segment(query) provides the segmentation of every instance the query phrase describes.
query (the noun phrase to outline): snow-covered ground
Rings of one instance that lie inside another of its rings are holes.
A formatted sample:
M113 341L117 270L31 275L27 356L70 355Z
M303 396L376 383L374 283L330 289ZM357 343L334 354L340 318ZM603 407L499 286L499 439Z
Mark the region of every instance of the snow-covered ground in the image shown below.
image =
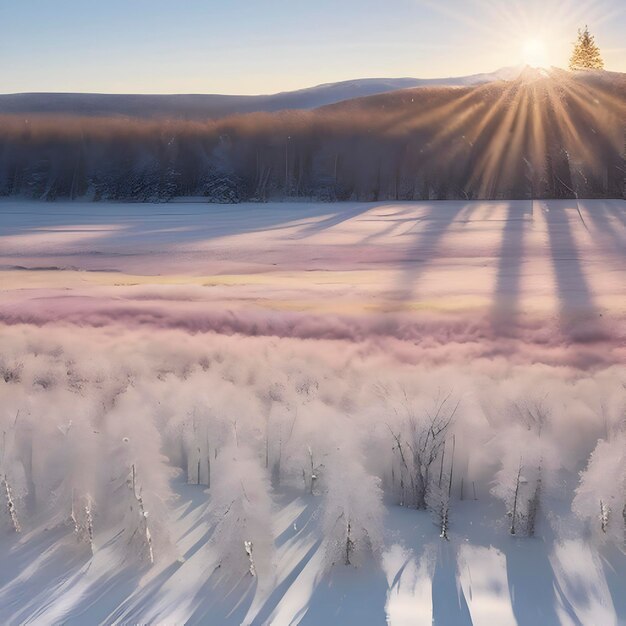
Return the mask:
M5 433L1 448L0 623L249 624L626 624L626 559L621 515L626 486L626 202L606 200L329 204L293 203L215 206L195 202L163 205L0 202L0 429ZM414 451L426 427L447 422L434 452L424 511L405 484L419 473L413 459L403 466L402 452ZM345 519L351 520L352 545L345 542ZM447 540L440 538L444 509L448 519ZM252 560L241 539L252 540ZM344 565L346 544L352 565Z

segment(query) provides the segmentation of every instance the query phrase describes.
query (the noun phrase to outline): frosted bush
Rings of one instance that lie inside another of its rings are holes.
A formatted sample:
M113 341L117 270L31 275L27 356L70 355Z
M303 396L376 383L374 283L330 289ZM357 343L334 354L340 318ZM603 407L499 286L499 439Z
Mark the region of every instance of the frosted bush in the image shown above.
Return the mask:
M163 331L156 333L83 329L47 331L22 327L1 331L4 370L18 373L0 377L0 523L7 534L29 529L45 519L49 525L63 525L83 544L97 551L101 532L121 531L126 556L148 564L173 553L169 530L176 480L206 489L206 517L213 522L216 563L222 572L270 579L273 567L273 530L270 523L273 497L285 495L312 499L320 506L328 562L357 564L379 549L381 538L382 503L429 509L444 538L455 533L455 503L465 489L465 497L500 499L503 525L518 536L542 532L541 522L557 514L548 508L558 500L568 499L577 515L588 522L598 540L622 541L624 498L624 369L609 366L592 372L527 363L505 368L499 360L477 360L469 369L462 359L441 364L396 358L374 346L355 348L351 342L243 337ZM582 470L580 486L574 495L572 486Z

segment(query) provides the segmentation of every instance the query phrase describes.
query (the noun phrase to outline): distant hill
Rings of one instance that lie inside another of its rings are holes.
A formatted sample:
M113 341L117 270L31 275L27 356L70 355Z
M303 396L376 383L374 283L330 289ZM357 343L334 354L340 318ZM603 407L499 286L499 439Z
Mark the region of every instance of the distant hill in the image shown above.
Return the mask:
M522 67L501 68L496 72L460 77L425 79L407 78L376 78L352 80L325 84L300 90L269 95L247 96L208 94L148 95L130 94L56 93L25 93L0 95L0 113L29 115L38 114L50 114L100 116L119 116L143 118L203 119L224 117L228 115L255 112L272 112L289 109L311 109L341 101L403 89L425 86L467 86L481 84L495 80L511 80L520 75Z
M194 120L63 115L0 115L0 195L45 199L68 198L106 200L163 201L182 196L203 197L212 202L305 198L321 200L398 200L623 197L625 164L626 75L608 72L539 71L527 68L511 81L500 80L468 86L424 86L345 100L310 110L250 113L218 119Z

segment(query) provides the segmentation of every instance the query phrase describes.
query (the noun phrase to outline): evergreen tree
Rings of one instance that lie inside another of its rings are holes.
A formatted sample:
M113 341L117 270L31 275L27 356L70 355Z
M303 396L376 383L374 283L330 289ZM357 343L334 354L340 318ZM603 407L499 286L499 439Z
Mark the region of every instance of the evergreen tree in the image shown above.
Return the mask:
M594 37L590 33L586 25L584 31L578 30L578 38L571 56L569 66L570 70L604 69L604 64L599 49L595 43Z

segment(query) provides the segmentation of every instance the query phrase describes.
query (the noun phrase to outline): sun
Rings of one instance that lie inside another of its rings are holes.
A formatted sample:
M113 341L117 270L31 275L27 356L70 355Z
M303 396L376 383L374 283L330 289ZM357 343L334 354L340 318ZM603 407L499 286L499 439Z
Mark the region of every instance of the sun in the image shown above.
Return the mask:
M528 39L523 43L522 50L522 59L524 63L532 67L548 67L547 50L544 42L538 39Z

